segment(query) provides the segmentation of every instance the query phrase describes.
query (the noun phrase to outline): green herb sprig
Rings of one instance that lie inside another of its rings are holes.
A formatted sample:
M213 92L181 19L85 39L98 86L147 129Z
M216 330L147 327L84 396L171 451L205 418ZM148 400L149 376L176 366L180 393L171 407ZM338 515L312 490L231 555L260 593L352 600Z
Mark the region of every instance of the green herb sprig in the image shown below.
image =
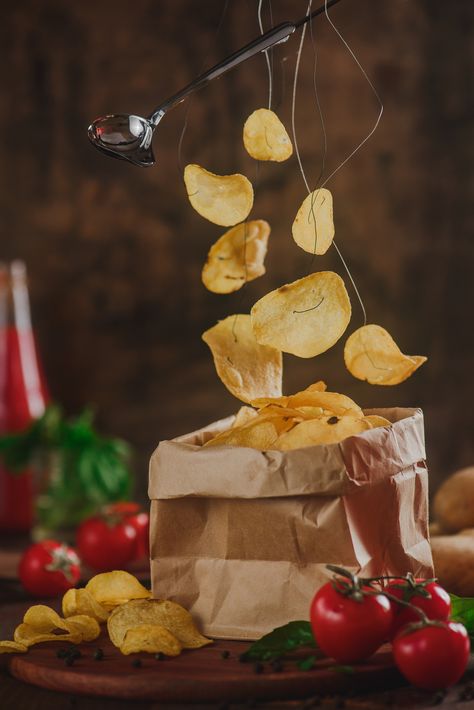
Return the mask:
M59 405L53 404L48 407L43 415L32 423L26 430L0 437L0 459L12 475L30 468L47 472L47 485L41 490L37 502L37 512L40 524L52 529L63 526L72 527L106 503L129 499L133 480L128 467L131 451L129 445L121 439L101 437L93 425L93 413L88 408L76 418L68 421Z

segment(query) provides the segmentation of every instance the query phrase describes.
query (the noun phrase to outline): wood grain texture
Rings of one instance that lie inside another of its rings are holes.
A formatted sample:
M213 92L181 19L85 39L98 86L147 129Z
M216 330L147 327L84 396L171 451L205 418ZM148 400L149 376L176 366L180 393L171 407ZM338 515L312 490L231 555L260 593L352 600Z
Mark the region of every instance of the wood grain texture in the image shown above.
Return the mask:
M201 285L200 272L210 244L224 231L200 218L187 203L176 149L188 104L175 109L161 124L154 143L158 166L142 170L98 155L87 143L86 128L91 120L102 113L126 111L145 113L196 75L203 63L210 65L258 33L255 0L230 1L220 36L214 37L223 1L159 0L95 0L94 5L53 0L18 0L4 8L0 30L2 52L0 110L2 157L0 164L0 258L24 257L29 267L34 319L53 395L72 413L88 403L96 405L103 430L128 438L137 449L138 495L146 497L147 458L160 439L184 433L236 410L237 403L216 378L211 356L199 335L219 318L248 309L262 294L315 268L343 271L333 249L315 263L294 244L289 229L305 193L295 158L284 164L256 166L241 147L241 128L247 115L268 100L264 57L256 57L195 95L182 148L182 163L197 162L217 173L244 172L257 185L253 218L266 218L272 226L266 275L248 285L244 292L222 297L210 293ZM285 389L291 392L323 377L333 390L346 392L364 406L419 406L424 407L432 485L474 458L472 357L474 338L471 322L473 257L470 165L471 161L469 31L474 5L468 0L447 4L444 0L343 1L330 12L384 97L385 113L377 134L332 181L337 239L364 296L370 321L386 326L405 352L429 355L429 362L409 380L396 388L376 388L355 380L343 369L342 342L312 361L285 357ZM377 108L355 65L323 18L314 27L318 51L318 85L328 133L327 169L332 170L371 128ZM297 106L298 141L311 185L317 180L322 160L322 136L312 91L313 51L308 41L302 59ZM286 126L290 124L291 83L297 42L296 37L275 50L275 103ZM273 0L274 22L304 15L306 0ZM350 330L361 325L361 314L352 291L354 313Z
M82 655L70 668L55 656L59 644L45 643L30 649L29 653L13 656L9 662L10 672L18 679L41 687L63 692L135 700L152 700L170 702L242 701L251 698L262 700L304 697L314 694L322 694L369 688L373 691L403 685L403 680L392 664L390 649L381 651L370 660L357 665L355 673L346 673L334 670L334 663L328 659L320 660L312 671L300 671L293 660L287 660L283 671L275 673L267 663L262 673L255 673L253 664L240 663L238 658L249 646L242 642L219 641L208 647L193 651L185 651L177 658L160 661L145 653L123 656L105 636L92 643L79 645ZM93 660L92 653L97 646L104 650L104 659L99 662ZM140 657L141 668L132 667L132 660ZM230 651L230 658L224 659L220 656L223 650Z

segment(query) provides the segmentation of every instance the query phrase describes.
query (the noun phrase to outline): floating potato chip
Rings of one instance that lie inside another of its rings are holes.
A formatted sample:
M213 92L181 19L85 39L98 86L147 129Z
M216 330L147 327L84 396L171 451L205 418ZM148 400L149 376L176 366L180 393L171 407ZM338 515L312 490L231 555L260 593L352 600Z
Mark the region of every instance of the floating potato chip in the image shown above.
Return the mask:
M268 450L279 435L276 425L273 421L261 420L257 419L246 425L236 429L232 428L219 434L215 437L204 444L205 447L222 446L236 446L253 448L261 450Z
M129 629L145 624L157 625L162 626L175 636L184 648L198 648L213 642L201 635L194 624L191 614L177 603L167 600L143 599L141 600L133 600L116 608L109 617L107 624L110 639L115 646L120 647L124 641L126 633Z
M246 424L257 417L257 411L250 407L246 406L242 406L239 410L236 415L233 423L231 428L236 428Z
M368 415L364 417L364 421L368 422L372 428L376 428L380 427L391 426L392 422L385 418L381 416L377 415Z
M276 348L303 358L313 357L329 349L342 336L350 320L351 308L349 297L342 278L334 272L325 271L315 273L284 286L267 294L255 303L251 311L251 321L255 337L258 343Z
M80 643L83 639L82 633L77 629L72 630L69 632L56 634L40 632L28 624L23 623L16 627L14 634L14 641L28 647L44 641L69 641L73 643Z
M96 575L89 580L85 588L92 596L97 601L104 606L116 606L132 599L151 598L151 592L144 587L132 574L122 570L116 570L114 571L101 573Z
M28 648L24 644L9 640L0 641L0 654L5 653L18 653L18 652L22 653L27 652Z
M267 245L270 232L270 225L265 220L253 220L239 224L229 230L217 240L208 253L207 260L202 271L202 280L207 289L215 293L224 294L233 292L241 288L245 283L253 280L265 273L264 261L267 251Z
M246 219L252 208L254 196L252 185L244 175L236 174L220 176L208 171L196 164L190 164L185 167L184 174L184 180L191 205L201 216L218 225L225 226L232 226Z
M84 615L76 615L69 617L66 621L68 629L72 634L78 633L81 634L83 641L91 641L96 639L100 634L100 626L96 619L90 616Z
M139 652L158 653L162 653L168 656L176 656L180 654L182 647L180 643L168 630L161 626L148 624L142 624L127 630L122 644L119 650L125 655Z
M100 622L104 621L108 618L109 612L103 605L96 601L87 589L76 589L72 588L65 593L62 600L62 609L64 617L70 617L76 615L86 615L91 617Z
M349 416L337 417L335 416L324 419L314 419L301 422L288 432L280 436L273 446L274 449L283 450L291 450L310 446L334 444L339 442L350 436L354 436L370 429L370 424L359 418ZM335 420L333 424L330 420Z
M407 356L402 353L390 335L384 328L374 324L361 327L349 336L346 342L344 350L344 358L346 367L353 376L361 380L365 380L371 384L382 385L395 385L404 381L428 359L423 356Z
M259 344L256 340L253 332L249 315L240 314L229 316L202 334L202 339L211 349L217 373L222 382L232 394L246 403L258 397L277 396L281 395L282 379L282 355L280 351L274 348Z
M34 605L27 610L23 618L23 622L34 629L36 631L42 633L47 633L51 632L55 629L61 629L67 631L69 631L66 620L60 617L55 610L45 605Z
M309 194L305 199L299 209L292 226L292 234L295 242L304 250L312 254L322 255L328 250L333 240L335 232L333 218L333 202L331 192L323 187Z
M288 159L293 153L293 146L286 130L279 118L274 112L268 109L263 108L255 111L248 117L244 125L243 132L243 137L244 147L251 157L257 160L282 162Z

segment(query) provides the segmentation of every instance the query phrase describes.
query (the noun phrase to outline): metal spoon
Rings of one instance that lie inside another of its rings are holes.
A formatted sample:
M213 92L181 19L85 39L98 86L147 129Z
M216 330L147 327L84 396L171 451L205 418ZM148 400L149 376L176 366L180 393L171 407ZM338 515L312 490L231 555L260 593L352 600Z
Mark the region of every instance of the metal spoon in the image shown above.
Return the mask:
M154 165L155 160L152 148L152 140L155 129L167 111L183 101L186 97L252 56L288 39L295 30L340 1L338 0L328 0L327 3L295 23L287 22L280 24L252 41L201 75L163 103L146 118L131 114L113 114L97 118L88 128L88 138L96 148L107 155L130 162L139 166L146 167Z

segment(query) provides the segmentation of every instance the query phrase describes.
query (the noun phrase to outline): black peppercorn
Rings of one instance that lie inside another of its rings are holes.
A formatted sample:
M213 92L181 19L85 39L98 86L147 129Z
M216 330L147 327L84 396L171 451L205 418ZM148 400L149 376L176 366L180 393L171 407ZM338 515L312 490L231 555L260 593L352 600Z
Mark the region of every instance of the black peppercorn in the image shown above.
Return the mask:
M103 649L99 648L94 651L93 658L94 660L99 661L103 659L104 655Z
M165 659L165 654L161 652L159 652L154 655L155 660L161 661Z
M333 417L329 417L327 421L328 424L333 425L338 423L339 419L337 416L331 416Z
M230 652L227 650L225 650L221 652L221 658L224 659L228 659L230 656Z
M141 660L137 658L138 659L134 659L131 664L134 668L139 668L142 666L142 662Z

